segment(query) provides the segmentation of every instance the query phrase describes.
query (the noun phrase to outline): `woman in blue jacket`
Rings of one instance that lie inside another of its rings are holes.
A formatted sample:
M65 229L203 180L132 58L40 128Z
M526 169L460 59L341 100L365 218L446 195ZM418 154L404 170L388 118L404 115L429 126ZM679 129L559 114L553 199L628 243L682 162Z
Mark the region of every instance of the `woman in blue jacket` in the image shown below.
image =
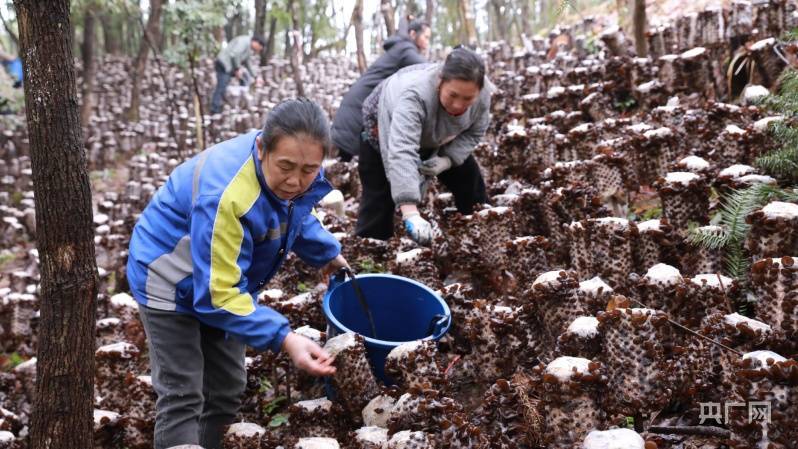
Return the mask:
M330 147L329 126L322 109L307 99L295 99L282 102L269 113L263 129L215 145L177 167L146 208L135 226L131 240L127 270L132 293L140 305L140 314L148 339L153 386L158 396L154 440L157 449L184 444L198 444L206 448L220 447L223 428L234 420L247 379L244 362L245 344L259 350L285 351L297 367L317 376L333 374L332 357L310 340L293 333L286 318L269 307L257 304L256 295L277 272L289 251L294 251L301 259L327 273L346 265L336 239L324 229L312 211L315 204L333 189L321 173L322 162Z

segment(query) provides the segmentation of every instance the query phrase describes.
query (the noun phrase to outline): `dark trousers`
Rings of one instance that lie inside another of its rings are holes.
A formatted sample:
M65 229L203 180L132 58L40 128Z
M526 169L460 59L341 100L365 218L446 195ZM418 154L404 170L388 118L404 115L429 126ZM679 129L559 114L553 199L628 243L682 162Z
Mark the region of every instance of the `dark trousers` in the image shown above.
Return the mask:
M246 387L245 344L226 336L225 331L202 324L193 316L175 312L158 310L139 305L139 311L147 336L153 387L157 395L154 440L154 449L163 449L185 444L201 445L205 449L221 448L224 427L232 423L240 407L241 397Z
M390 187L379 150L374 148L367 142L361 142L359 157L358 170L362 186L362 193L360 201L356 231L357 236L386 240L393 236L393 223L396 206L392 199ZM460 165L443 172L436 177L453 194L458 211L463 214L470 214L476 204L487 203L487 197L485 184L475 158L471 155Z
M221 113L226 89L232 77L232 74L226 72L222 64L217 61L215 64L215 68L217 81L216 87L213 93L211 105L211 114Z

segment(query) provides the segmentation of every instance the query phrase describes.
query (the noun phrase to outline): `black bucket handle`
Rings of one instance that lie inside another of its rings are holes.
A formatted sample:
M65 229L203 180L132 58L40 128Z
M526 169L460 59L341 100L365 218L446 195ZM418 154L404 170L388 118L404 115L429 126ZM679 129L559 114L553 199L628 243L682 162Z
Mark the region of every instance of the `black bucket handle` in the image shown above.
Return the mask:
M355 295L365 313L370 325L373 339L378 339L374 320L366 299L360 287L355 275L351 269L347 267L342 267L339 271L340 274L344 276L348 276L352 284Z

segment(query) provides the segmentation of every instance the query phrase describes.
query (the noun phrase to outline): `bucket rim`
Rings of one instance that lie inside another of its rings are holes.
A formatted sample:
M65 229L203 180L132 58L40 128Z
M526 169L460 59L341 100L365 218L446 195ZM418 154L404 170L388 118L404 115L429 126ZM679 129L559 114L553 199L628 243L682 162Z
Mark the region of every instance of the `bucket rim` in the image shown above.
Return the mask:
M330 309L330 299L334 290L351 281L350 280L339 283L328 289L323 298L323 311L327 320L331 321L334 326L343 330L343 334L350 332L361 336L367 342L376 345L387 347L396 347L405 343L421 340L429 340L433 339L434 335L429 335L423 338L403 341L396 341L376 339L356 332L341 323L334 315ZM357 279L366 278L390 278L406 282L412 284L425 290L438 300L438 302L442 305L447 322L443 329L440 338L448 332L452 322L451 311L448 305L441 295L426 285L415 280L405 277L387 273L370 273L356 275Z

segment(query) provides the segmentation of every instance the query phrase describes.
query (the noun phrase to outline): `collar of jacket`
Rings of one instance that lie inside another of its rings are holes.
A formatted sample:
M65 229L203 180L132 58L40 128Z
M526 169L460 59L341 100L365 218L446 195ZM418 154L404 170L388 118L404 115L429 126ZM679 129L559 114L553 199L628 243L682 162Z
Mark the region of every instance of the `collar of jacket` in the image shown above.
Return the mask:
M256 145L257 137L261 135L263 131L259 131L255 136L252 142L251 153L255 164L257 177L263 191L266 192L266 196L272 201L287 207L291 202L311 208L329 193L333 190L333 187L329 182L324 175L324 168L320 169L318 174L307 190L292 200L285 200L278 197L268 186L266 182Z

